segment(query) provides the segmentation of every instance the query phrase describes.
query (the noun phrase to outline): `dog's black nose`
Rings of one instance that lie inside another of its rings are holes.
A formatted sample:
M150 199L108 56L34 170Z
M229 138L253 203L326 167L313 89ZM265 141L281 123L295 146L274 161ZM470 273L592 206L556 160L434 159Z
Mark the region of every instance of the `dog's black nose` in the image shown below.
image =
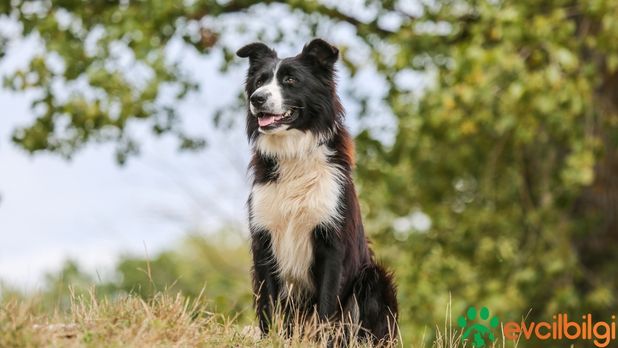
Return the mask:
M254 93L250 98L250 100L251 104L255 107L259 107L263 105L266 101L266 97L262 94L258 94Z

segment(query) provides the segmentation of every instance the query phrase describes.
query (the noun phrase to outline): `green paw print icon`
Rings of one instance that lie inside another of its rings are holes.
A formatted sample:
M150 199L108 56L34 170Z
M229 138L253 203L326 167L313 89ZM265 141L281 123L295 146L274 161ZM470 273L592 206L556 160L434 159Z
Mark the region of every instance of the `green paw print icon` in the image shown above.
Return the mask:
M485 347L487 341L492 342L496 339L493 330L499 326L499 318L495 315L489 321L490 313L488 307L482 307L478 314L476 307L470 307L467 311L466 316L459 316L457 323L464 331L462 338L467 339L472 335L473 341L471 346L479 348ZM477 313L480 320L484 321L486 325L479 323L472 323L477 317Z

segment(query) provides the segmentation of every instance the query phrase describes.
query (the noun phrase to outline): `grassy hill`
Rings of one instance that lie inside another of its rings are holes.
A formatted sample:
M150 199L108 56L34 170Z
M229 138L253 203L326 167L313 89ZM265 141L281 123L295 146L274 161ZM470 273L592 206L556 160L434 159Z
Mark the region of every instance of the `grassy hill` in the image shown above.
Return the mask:
M328 340L327 332L334 332L323 325L309 324L304 333L294 332L292 338L285 338L281 333L281 325L276 325L275 331L269 337L261 338L257 326L238 324L235 318L230 318L207 310L199 299L189 300L180 295L173 296L162 293L157 294L149 301L136 296L128 296L112 300L99 298L92 293L86 296L73 296L69 311L49 311L34 299L10 299L5 301L0 308L0 347L285 347L325 347ZM350 347L370 345L351 342ZM335 335L341 337L337 331Z
M296 329L290 338L284 336L280 320L275 323L273 332L267 337L261 337L258 327L239 318L249 313L239 313L234 317L228 317L208 310L201 296L192 301L179 294L158 293L149 300L133 295L110 299L95 295L94 290L86 294L72 295L69 310L51 310L36 297L26 298L21 297L5 298L0 306L0 347L164 347L326 347L330 339L342 340L342 331L324 324L305 323L303 333ZM437 348L452 348L471 346L461 339L461 333L453 329L448 307L445 322L435 326L436 337L431 346ZM424 347L425 337L409 338L405 340L405 347ZM517 345L499 338L492 347L516 347ZM350 339L347 347L374 347L370 344ZM401 340L377 346L404 346Z

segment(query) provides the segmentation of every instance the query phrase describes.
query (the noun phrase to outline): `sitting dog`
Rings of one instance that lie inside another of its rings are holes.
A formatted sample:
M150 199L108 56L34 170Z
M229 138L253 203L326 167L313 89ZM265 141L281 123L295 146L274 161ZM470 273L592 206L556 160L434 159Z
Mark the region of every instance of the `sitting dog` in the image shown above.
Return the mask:
M268 333L276 307L290 313L292 307L306 315L317 314L322 321L350 320L361 327L360 336L376 342L395 339L397 311L396 291L391 274L375 261L364 232L358 201L352 177L354 162L353 140L344 125L344 111L336 91L335 65L340 51L323 40L315 39L306 45L300 54L280 60L275 51L262 43L252 43L237 50L237 56L250 59L245 88L248 101L246 127L253 153L250 165L253 181L248 203L253 263L253 281L257 314L262 333Z

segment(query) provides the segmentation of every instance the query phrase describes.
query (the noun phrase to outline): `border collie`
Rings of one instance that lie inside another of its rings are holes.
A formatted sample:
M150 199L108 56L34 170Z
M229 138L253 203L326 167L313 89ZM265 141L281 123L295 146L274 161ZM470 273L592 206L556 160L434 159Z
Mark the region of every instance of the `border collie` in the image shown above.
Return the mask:
M359 335L375 342L396 339L397 304L395 287L390 273L376 263L365 236L352 177L354 162L353 141L344 125L344 112L336 90L335 65L340 51L323 40L314 38L297 56L280 59L275 51L262 43L252 43L237 50L237 56L250 59L245 85L248 102L246 125L248 136L253 152L250 168L254 180L248 201L253 263L253 283L256 309L261 331L267 334L276 308L283 308L285 316L292 316L290 307L304 316L317 313L319 320L350 320L361 327Z

